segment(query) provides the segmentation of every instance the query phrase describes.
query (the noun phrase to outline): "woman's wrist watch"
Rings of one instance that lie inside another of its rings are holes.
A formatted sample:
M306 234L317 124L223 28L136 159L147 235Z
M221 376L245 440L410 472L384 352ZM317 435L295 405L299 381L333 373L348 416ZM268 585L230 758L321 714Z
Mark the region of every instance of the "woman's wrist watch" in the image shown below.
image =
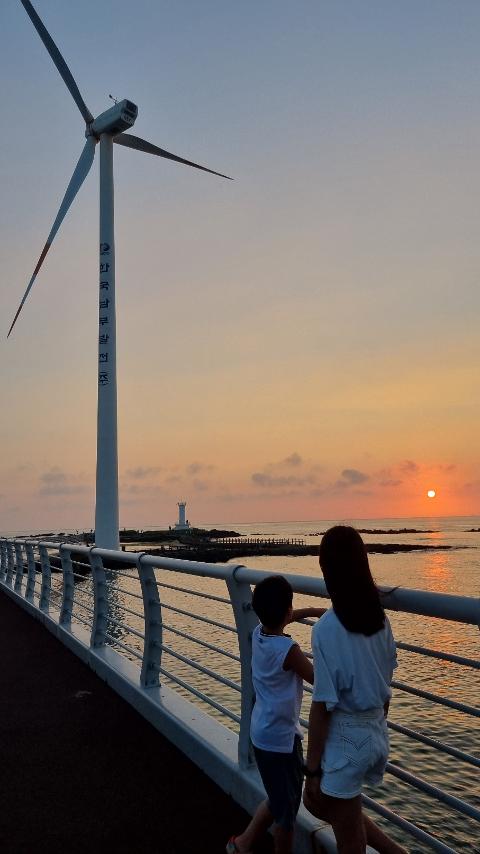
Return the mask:
M321 775L321 768L319 767L315 770L311 771L313 770L308 769L307 765L303 763L303 773L306 778L311 778L320 777Z

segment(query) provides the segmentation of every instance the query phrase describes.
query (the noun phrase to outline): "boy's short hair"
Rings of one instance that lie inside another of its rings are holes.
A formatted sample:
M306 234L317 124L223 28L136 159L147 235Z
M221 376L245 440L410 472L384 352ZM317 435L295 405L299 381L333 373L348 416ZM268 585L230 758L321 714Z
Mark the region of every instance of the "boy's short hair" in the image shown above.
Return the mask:
M252 606L260 621L263 625L272 628L279 626L284 620L287 613L293 602L293 591L291 586L287 579L281 575L273 575L258 583L254 589L252 599Z

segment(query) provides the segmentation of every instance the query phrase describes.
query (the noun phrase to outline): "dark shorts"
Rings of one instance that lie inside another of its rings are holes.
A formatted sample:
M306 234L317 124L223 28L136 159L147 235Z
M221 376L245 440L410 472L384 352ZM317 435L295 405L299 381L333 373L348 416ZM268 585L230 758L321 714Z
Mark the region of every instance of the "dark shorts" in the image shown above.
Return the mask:
M293 829L301 800L303 781L303 758L302 739L296 734L292 753L282 753L267 751L254 747L254 751L257 764L267 795L270 809L276 824L287 830Z

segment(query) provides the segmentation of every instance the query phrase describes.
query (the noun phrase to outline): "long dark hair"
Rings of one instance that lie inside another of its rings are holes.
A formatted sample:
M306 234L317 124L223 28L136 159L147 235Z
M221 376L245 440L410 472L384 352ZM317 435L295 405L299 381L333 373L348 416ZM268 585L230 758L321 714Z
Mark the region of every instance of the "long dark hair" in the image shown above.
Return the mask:
M333 527L326 532L321 541L319 559L327 589L331 598L334 611L339 620L348 631L371 636L385 626L385 615L380 599L379 593L371 574L366 549L360 534L352 527L338 525Z

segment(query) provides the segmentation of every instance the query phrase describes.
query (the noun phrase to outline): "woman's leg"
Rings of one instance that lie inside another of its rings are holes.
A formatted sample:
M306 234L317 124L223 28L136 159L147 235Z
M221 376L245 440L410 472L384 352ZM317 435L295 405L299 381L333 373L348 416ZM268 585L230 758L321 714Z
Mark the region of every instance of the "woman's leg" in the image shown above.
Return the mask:
M245 831L235 838L235 845L240 852L250 852L254 845L267 831L273 821L273 817L268 807L268 800L261 802Z
M304 795L304 805L313 814L332 825L335 836L339 854L363 854L366 850L366 836L362 813L361 796L349 799L343 799L331 797L320 792L314 800Z
M320 792L319 796L313 800L304 796L304 803L307 809L315 815L331 824L336 838L338 850L344 854L364 854L367 844L374 848L380 854L408 854L407 850L395 842L371 819L362 812L361 796L351 799L341 799L328 796Z
M293 847L293 843L294 831L285 829L279 825L275 825L273 833L274 841L274 848L275 854L291 854Z
M361 804L361 795L351 799L341 799L324 796L328 802L327 808L330 816L330 820L335 836L339 854L363 854L366 850L366 837Z

